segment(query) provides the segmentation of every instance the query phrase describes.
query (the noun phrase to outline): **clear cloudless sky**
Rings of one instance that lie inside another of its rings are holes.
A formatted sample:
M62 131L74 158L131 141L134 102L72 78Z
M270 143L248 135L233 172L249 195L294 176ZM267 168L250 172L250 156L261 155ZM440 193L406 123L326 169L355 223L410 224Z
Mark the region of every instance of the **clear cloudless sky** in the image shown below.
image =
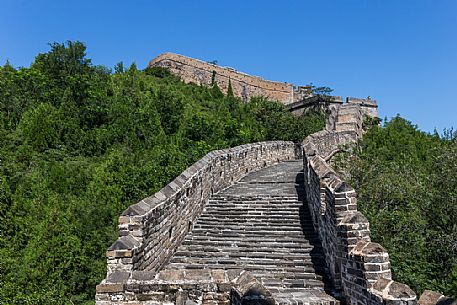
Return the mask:
M381 117L392 117L398 113L428 132L457 126L457 0L303 0L299 1L241 0L133 0L129 1L111 0L52 1L48 0L0 0L0 65L8 60L15 66L29 66L37 54L49 51L49 42L82 41L87 45L88 56L96 64L111 67L122 60L127 65L134 62L141 68L146 67L148 61L163 52L174 52L207 61L217 60L220 65L230 66L244 72L272 80L301 84L325 85L333 88L335 95L373 98L378 100Z

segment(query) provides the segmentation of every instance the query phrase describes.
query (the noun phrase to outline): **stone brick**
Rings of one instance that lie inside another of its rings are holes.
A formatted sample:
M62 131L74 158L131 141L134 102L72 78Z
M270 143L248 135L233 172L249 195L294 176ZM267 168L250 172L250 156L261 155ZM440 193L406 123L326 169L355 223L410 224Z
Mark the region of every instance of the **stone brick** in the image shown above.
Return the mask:
M97 294L106 293L123 292L124 290L124 284L116 283L103 283L96 286L96 288Z
M164 270L159 273L157 278L158 280L167 281L180 281L184 280L185 277L184 272L183 270Z

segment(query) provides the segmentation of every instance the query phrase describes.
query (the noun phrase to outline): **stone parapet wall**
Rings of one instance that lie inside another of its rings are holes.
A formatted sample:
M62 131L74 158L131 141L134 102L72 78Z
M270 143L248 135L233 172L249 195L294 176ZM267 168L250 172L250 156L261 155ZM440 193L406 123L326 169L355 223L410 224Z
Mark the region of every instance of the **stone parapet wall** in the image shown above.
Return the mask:
M297 115L301 115L301 114L313 111L325 111L330 112L338 107L343 104L342 96L320 96L322 95L306 96L300 97L294 94L294 102L286 105L287 108L293 113Z
M211 86L213 81L213 73L214 75L214 80L224 93L226 93L230 82L235 96L239 97L246 101L255 96L261 96L278 101L284 104L292 103L309 95L306 87L298 87L288 83L265 80L259 77L249 75L235 70L231 68L222 67L209 63L177 54L169 53L164 53L150 61L149 66L155 66L167 68L172 73L178 76L186 83L195 83L199 85Z
M157 274L141 271L135 271L130 277L121 272L114 273L101 284L97 286L96 305L135 305L164 304L187 305L191 304L212 305L227 305L231 304L238 305L246 304L246 301L261 300L267 305L275 305L271 292L267 289L254 277L249 272L240 270L219 270L197 269L195 270L164 270Z
M311 135L304 140L303 145L305 186L307 199L312 215L315 227L320 237L326 258L326 265L331 275L335 288L349 305L416 304L416 297L414 293L408 286L391 280L391 274L390 263L388 254L382 246L371 241L368 221L357 209L357 192L340 178L327 162L339 149L339 146L354 142L362 136L362 121L366 113L361 105L354 103L348 103L335 111L330 116L325 130Z
M192 227L211 195L233 184L249 173L281 161L297 159L301 157L301 148L292 142L282 141L273 141L242 145L228 149L211 152L187 169L183 173L154 195L146 198L126 209L119 219L119 237L107 250L107 278L102 284L113 276L131 277L135 271L146 271L153 275L157 273L169 260Z
M345 102L349 105L359 105L364 115L377 118L378 116L378 108L377 101L370 98L362 99L361 98L347 97Z
M212 86L214 81L224 93L227 93L230 82L234 95L246 102L253 97L264 97L281 102L287 106L293 113L298 115L311 110L322 110L329 111L341 105L344 102L340 96L326 96L314 95L311 86L299 86L283 82L278 82L266 80L256 76L249 75L228 67L223 67L196 59L177 54L167 52L160 55L149 62L148 67L162 67L167 69L173 74L179 77L186 83L194 83L199 85ZM373 117L378 117L378 110L377 102L368 98L364 99L351 97L346 97L346 105L355 105L359 107L365 115Z

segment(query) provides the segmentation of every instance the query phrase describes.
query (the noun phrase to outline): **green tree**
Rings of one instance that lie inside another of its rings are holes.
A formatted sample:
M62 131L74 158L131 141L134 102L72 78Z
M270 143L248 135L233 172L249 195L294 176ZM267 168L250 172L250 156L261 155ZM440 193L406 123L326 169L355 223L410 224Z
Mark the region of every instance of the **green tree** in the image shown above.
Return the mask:
M390 256L394 278L401 282L405 282L419 294L426 289L439 291L450 296L456 296L456 279L454 271L457 265L457 250L454 245L457 238L457 180L454 175L457 162L457 144L449 139L427 134L418 130L416 126L398 116L386 122L383 128L372 127L360 142L346 153L341 155L336 163L357 191L359 209L369 218L372 234L372 239L386 247Z

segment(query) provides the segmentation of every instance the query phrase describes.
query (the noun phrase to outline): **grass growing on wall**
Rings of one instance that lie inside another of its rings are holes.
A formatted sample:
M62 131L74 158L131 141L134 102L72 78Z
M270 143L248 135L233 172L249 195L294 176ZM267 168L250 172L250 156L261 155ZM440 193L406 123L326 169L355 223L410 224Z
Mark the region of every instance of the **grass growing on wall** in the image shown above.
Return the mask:
M85 46L77 41L65 44L52 44L49 52L38 55L30 67L17 69L8 64L0 68L0 304L93 304L96 285L104 278L106 265L105 250L117 237L117 218L126 207L159 190L187 167L212 150L265 140L302 140L307 135L322 129L325 124L325 114L313 113L299 117L292 116L283 105L259 97L246 104L232 96L224 96L217 86L210 88L184 83L163 69L155 68L139 71L134 64L126 70L120 62L113 73L105 67L95 65L85 56Z

